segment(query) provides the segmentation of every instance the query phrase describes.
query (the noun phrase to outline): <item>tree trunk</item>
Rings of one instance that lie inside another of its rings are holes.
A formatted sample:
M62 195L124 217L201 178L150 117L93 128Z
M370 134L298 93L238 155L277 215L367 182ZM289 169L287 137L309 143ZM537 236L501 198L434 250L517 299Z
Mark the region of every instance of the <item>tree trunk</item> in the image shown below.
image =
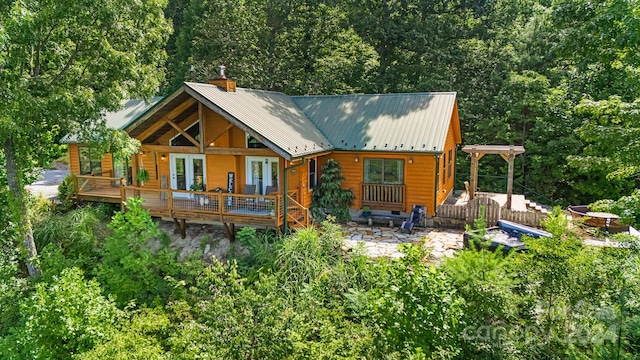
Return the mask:
M5 141L4 146L4 151L6 166L8 184L10 192L13 196L13 201L18 208L19 219L17 219L20 226L19 236L24 236L24 245L26 250L26 263L30 277L38 277L41 273L37 257L37 251L33 236L32 226L28 215L24 197L24 189L16 160L16 152L12 137L8 137Z

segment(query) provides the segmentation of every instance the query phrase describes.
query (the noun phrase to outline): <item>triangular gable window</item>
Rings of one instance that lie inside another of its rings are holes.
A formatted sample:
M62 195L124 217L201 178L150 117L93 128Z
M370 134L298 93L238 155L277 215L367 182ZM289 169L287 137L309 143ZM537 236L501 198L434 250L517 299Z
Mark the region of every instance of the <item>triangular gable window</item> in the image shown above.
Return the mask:
M192 142L187 139L184 135L180 134L170 139L170 146L196 146ZM199 120L186 129L185 132L195 139L195 140L200 141L200 131Z

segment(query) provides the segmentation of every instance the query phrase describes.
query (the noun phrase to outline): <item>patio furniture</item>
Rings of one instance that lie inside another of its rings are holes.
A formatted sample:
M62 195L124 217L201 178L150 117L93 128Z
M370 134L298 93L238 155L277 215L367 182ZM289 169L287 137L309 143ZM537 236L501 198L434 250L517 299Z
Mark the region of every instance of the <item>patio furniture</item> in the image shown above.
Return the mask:
M425 206L413 205L409 220L407 221L403 221L400 227L401 233L413 233L413 229L416 224L420 224L423 215L425 211Z

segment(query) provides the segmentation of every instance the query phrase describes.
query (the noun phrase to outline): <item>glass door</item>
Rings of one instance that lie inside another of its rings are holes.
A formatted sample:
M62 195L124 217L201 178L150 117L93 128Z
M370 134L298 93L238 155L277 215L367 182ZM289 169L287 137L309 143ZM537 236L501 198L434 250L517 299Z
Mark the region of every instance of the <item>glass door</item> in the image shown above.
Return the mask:
M256 193L258 194L265 195L267 186L273 186L279 188L279 158L275 157L246 157L246 184L251 184L256 185Z
M205 159L204 155L170 154L171 166L171 189L178 190L190 190L203 191L205 190L206 178ZM173 193L174 197L188 197L188 194L182 193Z

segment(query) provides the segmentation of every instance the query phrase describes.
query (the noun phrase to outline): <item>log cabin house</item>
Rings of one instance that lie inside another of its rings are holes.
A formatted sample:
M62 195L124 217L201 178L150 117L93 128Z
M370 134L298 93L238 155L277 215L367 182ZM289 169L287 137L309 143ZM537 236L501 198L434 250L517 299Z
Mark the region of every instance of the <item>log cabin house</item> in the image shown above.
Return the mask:
M356 198L352 206L354 216L365 205L382 214L400 214L409 212L414 204L426 206L427 214L433 215L435 206L443 202L453 190L456 146L461 143L461 138L455 92L363 95L288 96L284 93L237 88L235 81L221 76L207 84L187 82L164 98L156 98L150 103L131 99L121 111L106 114L107 125L122 129L142 143L139 152L130 159L118 160L110 155L95 154L89 146L69 141L70 168L75 177L75 195L78 200L124 203L128 197L140 196L151 215L173 218L184 234L185 220L220 221L233 234L233 224L286 228L307 225L314 186L318 183L321 169L328 159L334 159L341 165L344 178L343 188L352 188ZM142 171L148 175L143 184L136 181Z

